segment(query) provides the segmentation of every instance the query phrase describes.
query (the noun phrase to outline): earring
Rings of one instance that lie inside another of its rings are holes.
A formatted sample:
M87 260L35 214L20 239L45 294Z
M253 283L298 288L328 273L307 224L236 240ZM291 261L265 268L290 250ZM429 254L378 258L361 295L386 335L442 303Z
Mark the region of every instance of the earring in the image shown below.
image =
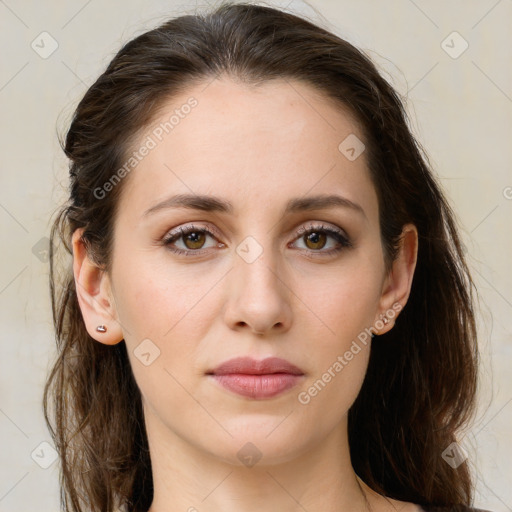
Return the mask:
M385 326L386 325L389 323L389 319L385 316L384 317L383 315L382 320Z
M106 326L102 325L100 325L96 327L96 331L98 332L105 333L107 330Z

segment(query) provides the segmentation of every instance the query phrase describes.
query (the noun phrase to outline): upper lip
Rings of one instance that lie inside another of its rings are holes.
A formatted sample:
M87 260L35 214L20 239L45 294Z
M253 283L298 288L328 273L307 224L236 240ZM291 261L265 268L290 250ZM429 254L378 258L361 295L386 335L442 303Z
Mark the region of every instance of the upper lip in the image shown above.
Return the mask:
M297 375L303 375L304 373L301 369L284 359L275 357L269 357L262 360L256 360L250 357L238 357L226 361L207 373L216 375L239 374L261 375L279 373L285 373Z

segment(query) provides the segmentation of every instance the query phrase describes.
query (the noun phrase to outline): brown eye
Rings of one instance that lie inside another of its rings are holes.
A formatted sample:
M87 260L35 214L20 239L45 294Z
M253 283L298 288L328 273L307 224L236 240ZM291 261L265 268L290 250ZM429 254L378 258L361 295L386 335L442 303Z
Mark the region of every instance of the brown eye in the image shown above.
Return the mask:
M327 237L325 233L313 231L306 235L305 236L306 245L309 249L316 250L321 249L326 245Z
M201 254L216 246L221 248L224 244L215 244L208 246L208 238L215 242L216 236L208 227L200 228L191 225L191 226L178 228L175 232L168 235L163 241L164 245L173 252L180 255L197 255Z
M322 224L317 226L303 227L297 231L298 238L295 243L299 243L299 248L303 249L308 253L308 257L317 256L333 256L345 249L353 247L352 243L341 229L328 226Z
M200 249L204 245L206 237L204 232L198 231L192 231L182 236L185 244L187 248L192 249Z

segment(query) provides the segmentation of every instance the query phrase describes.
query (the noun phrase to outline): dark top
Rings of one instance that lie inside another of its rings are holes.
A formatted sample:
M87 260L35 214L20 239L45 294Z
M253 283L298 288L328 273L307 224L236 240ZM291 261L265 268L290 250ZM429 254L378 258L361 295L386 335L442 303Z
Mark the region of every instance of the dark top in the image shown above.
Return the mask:
M425 506L420 507L426 512L491 512L487 510L473 508L463 505L457 505L445 507L431 506Z

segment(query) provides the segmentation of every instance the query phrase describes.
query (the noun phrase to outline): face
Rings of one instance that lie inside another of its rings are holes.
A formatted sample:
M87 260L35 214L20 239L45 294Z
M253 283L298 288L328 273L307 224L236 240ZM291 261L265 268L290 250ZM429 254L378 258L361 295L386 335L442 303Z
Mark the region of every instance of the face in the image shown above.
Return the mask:
M196 86L169 101L138 145L153 146L126 178L116 218L112 274L108 276L113 304L143 401L147 425L151 435L238 465L250 441L263 456L261 463L284 462L310 449L336 429L346 429L347 412L357 396L366 373L370 344L369 330L384 332L393 322L382 328L381 315L405 305L412 271L405 265L386 274L380 237L377 195L368 172L364 151L356 158L343 142L349 135L357 155L363 137L353 118L304 83L280 80L249 88L226 78ZM240 357L253 359L252 368L234 363L216 371L225 362ZM294 370L282 363L261 365L266 358L283 358ZM181 111L170 128L167 123L175 111ZM179 203L173 196L190 196ZM312 200L332 195L331 201ZM255 371L266 375L247 375Z

